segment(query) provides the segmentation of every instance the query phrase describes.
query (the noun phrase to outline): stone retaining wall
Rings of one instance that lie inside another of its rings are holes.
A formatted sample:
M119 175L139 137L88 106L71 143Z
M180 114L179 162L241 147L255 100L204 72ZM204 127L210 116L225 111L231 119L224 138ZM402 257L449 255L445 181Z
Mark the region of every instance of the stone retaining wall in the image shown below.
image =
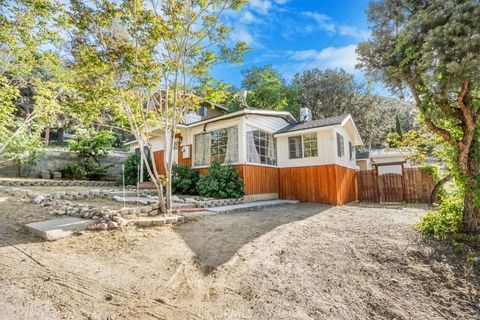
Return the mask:
M107 187L113 187L117 185L117 182L111 181L97 181L75 180L55 180L33 179L0 179L0 186L22 187L23 186L84 186Z
M79 162L78 157L76 153L65 151L59 151L49 150L42 156L34 167L28 173L28 170L22 166L20 174L23 176L34 178L40 177L42 171L60 171L68 164L74 164ZM130 154L129 152L114 151L116 152L110 152L108 156L101 161L102 166L111 166L107 170L112 180L116 180L121 178L122 170L121 166L124 164ZM0 176L5 177L19 177L19 167L14 164L10 164L0 167Z

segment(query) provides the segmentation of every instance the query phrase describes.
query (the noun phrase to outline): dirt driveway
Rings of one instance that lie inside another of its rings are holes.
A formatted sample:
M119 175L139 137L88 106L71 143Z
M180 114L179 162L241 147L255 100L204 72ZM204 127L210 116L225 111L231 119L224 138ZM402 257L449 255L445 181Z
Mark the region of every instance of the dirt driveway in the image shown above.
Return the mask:
M448 244L426 239L414 230L413 226L425 211L421 209L396 207L373 207L360 204L333 208L310 204L288 205L251 212L213 216L189 222L174 228L164 227L149 229L130 228L121 232L92 232L50 243L38 241L25 233L20 224L47 214L41 209L12 198L0 198L0 319L283 319L480 319L479 269L466 269L463 259L455 254Z

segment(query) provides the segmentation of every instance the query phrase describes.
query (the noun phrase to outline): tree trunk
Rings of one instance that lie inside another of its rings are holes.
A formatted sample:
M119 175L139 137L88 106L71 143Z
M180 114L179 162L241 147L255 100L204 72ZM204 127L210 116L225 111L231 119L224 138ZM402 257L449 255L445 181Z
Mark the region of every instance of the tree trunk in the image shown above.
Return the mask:
M442 186L446 183L451 180L452 176L448 175L446 176L437 182L432 191L430 199L430 205L432 205L438 201L438 193Z
M470 145L470 149L468 153L467 172L464 203L463 221L463 230L467 232L480 233L480 205L475 203L475 193L480 192L479 178L480 174L480 162L476 153L476 149L480 147L478 140L474 139Z
M44 146L47 147L48 147L50 138L50 127L46 127L45 130Z
M473 192L467 190L464 201L463 224L463 231L467 232L476 233L480 233L480 207L475 207L474 202L474 197Z

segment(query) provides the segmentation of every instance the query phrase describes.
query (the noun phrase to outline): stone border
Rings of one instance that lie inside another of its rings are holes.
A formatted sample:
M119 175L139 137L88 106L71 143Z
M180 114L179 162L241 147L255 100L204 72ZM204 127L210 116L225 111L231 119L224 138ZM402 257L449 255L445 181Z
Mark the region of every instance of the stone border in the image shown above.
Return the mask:
M213 199L200 201L196 201L196 207L199 208L207 208L224 206L231 205L240 204L244 202L244 199L242 198L237 199L233 198L228 198L230 199Z
M36 179L0 179L0 186L9 186L13 187L30 186L45 186L49 187L58 186L86 186L107 187L111 187L118 186L118 183L114 181L99 181L77 180L58 180Z

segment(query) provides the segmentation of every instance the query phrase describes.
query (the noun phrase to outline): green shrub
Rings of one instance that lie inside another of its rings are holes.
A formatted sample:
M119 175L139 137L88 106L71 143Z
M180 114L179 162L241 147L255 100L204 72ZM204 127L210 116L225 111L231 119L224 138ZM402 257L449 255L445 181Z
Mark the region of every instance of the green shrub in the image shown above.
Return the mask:
M192 195L196 194L196 186L199 179L199 176L197 171L186 166L182 165L172 165L172 189L173 193L178 194L188 194Z
M139 154L134 153L127 158L124 169L125 183L127 185L135 185L138 181L138 166L140 163L141 158Z
M419 168L422 172L426 173L432 177L434 182L436 183L441 179L440 172L438 166L431 164L422 164L424 165L420 165Z
M436 211L430 212L424 216L419 226L419 228L423 233L437 237L444 238L449 235L457 233L460 229L462 221L462 216L463 208L462 197L457 194L453 194L443 198L441 203Z
M90 180L103 180L107 178L108 174L107 169L113 165L106 166L102 166L101 160L106 158L115 140L115 135L109 131L99 131L89 137L84 138L77 142L71 142L69 146L69 150L77 153L79 158L79 165L82 166L85 172L85 177Z
M85 170L83 166L78 164L67 164L61 171L63 180L64 179L73 180L82 180L86 179L86 174Z
M96 181L105 180L108 176L109 175L107 169L113 166L113 165L114 164L101 167L103 166L98 166L94 161L90 160L84 160L83 159L82 164L85 169L87 179L92 181Z
M244 185L242 180L239 176L235 167L227 165L222 165L218 163L212 163L207 174L200 177L197 186L197 191L200 196L218 198L241 198L244 194Z

